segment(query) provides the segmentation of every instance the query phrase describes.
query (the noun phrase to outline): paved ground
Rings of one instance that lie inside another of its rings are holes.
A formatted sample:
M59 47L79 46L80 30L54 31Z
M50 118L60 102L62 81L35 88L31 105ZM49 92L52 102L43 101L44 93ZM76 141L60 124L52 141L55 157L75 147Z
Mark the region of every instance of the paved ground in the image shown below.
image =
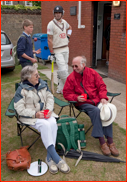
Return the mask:
M126 129L126 85L122 83L116 81L107 77L102 79L104 80L104 81L107 86L107 90L110 92L117 93L121 93L121 95L114 98L112 103L115 105L116 105L117 109L117 116L114 122L115 122L121 127L125 129ZM40 70L43 74L45 74L50 80L51 78L51 64L47 62L46 65L49 68L42 71ZM57 77L57 66L55 62L54 67L54 83L58 84ZM72 71L72 69L70 66L69 68L69 73L73 72ZM96 69L96 71L100 73L102 74L104 73L99 72L100 71Z

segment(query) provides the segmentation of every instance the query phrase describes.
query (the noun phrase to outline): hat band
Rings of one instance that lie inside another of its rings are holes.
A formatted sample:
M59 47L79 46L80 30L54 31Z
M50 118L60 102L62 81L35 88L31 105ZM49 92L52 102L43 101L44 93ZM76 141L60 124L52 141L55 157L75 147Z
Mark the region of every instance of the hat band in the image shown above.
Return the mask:
M112 116L112 112L109 106L110 114L110 118L109 119L105 121L106 120L101 120L107 122L111 120Z

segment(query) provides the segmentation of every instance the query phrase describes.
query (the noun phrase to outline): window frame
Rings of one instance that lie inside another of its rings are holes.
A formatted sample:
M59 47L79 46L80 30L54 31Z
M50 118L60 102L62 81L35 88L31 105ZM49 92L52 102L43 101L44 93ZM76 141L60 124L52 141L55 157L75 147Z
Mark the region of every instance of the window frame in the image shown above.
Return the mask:
M9 2L12 4L6 4L7 0L6 2L5 0L5 5L9 5L7 6L12 5L13 5L13 1L7 1Z
M25 6L29 6L32 7L32 2L26 1L25 2ZM29 3L29 5L26 4Z
M12 44L10 40L6 34L7 33L1 32L1 38L3 34L4 35L6 43L7 44L2 44L2 42L1 43L2 46L7 45L8 45ZM2 37L1 40L2 41Z

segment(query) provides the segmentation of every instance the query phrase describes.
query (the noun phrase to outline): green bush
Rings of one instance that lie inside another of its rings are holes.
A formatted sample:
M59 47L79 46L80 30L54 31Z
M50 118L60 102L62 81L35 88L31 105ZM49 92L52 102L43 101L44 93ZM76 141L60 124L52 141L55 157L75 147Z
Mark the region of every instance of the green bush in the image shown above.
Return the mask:
M1 9L8 9L21 10L29 10L27 9L32 10L41 9L41 7L39 6L32 6L32 7L21 5L17 4L19 5L8 5L10 6L6 5L1 5Z

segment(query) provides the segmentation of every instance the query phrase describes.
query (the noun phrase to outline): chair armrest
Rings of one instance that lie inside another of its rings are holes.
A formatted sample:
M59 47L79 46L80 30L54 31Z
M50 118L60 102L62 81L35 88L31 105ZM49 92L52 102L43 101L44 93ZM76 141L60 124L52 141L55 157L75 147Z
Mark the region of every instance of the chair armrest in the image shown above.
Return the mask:
M7 109L5 115L11 118L13 118L15 115L16 117L16 115L15 111Z
M16 111L14 107L14 97L13 97L6 111L5 115L11 118L15 116L16 116Z
M76 101L68 101L68 102L73 104L78 102Z
M55 104L59 105L61 107L69 106L70 104L67 102L63 101L59 99L54 96L54 100Z
M110 104L112 102L113 98L120 95L122 93L115 93L107 92L107 96L111 96L112 97L110 101Z

